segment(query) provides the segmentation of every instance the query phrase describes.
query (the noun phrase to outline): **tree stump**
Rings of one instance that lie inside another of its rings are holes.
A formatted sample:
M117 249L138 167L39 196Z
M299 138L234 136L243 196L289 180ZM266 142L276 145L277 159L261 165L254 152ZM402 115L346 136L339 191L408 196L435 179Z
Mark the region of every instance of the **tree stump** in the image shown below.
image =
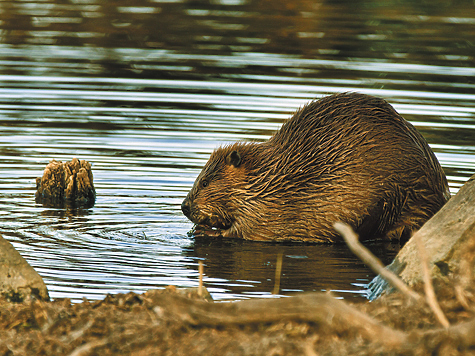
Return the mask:
M90 163L84 160L80 161L74 157L70 162L65 162L57 161L53 159L45 168L43 176L36 179L37 190L36 195L36 202L49 207L65 208L63 207L84 208L89 208L94 205L96 195L93 183L93 176Z

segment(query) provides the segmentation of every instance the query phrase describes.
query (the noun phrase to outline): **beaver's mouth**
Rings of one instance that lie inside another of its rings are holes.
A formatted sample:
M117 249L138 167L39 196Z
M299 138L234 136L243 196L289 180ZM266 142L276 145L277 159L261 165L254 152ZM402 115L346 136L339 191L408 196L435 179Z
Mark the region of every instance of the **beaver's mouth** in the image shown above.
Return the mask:
M201 216L201 219L192 220L195 224L193 230L193 236L208 236L223 237L223 234L232 227L232 222L226 220L219 216L215 215L204 216L206 217Z
M226 230L230 228L232 224L230 221L228 221L217 215L209 215L207 216L201 216L201 218L194 219L190 219L195 223L195 226L198 226L204 228L202 229L215 230Z
M187 197L182 204L182 210L185 216L195 224L192 230L187 235L194 236L202 235L213 236L222 236L222 233L231 228L232 222L219 214L206 212L200 209L196 209L191 203Z

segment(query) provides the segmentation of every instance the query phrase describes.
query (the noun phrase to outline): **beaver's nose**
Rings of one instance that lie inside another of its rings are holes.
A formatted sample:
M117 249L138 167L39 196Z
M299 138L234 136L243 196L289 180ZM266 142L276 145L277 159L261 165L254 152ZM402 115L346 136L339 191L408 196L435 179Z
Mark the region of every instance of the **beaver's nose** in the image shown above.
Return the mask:
M185 198L181 205L181 209L184 215L189 218L191 213L191 207L190 200L187 198Z

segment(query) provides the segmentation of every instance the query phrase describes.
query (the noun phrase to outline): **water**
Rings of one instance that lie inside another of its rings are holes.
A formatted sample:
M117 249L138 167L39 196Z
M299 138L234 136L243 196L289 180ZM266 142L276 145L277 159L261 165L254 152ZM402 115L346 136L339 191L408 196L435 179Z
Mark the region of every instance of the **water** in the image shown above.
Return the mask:
M198 286L198 259L205 262L205 284L217 301L272 296L277 255L283 253L281 296L301 291L333 290L347 298L361 298L374 275L342 245L323 246L195 239L186 236L192 225L181 213L180 204L212 150L220 144L240 140L266 141L294 111L308 101L335 92L358 91L383 97L420 130L435 152L447 174L452 194L475 172L475 4L471 1L443 2L263 1L233 0L195 1L173 0L147 0L103 2L95 0L0 1L0 231L44 278L52 298L62 297L100 299L107 293L139 291L173 285L185 287ZM50 159L69 160L75 157L92 162L97 198L94 208L78 211L46 208L34 202L35 182ZM371 249L388 264L399 246L371 245Z

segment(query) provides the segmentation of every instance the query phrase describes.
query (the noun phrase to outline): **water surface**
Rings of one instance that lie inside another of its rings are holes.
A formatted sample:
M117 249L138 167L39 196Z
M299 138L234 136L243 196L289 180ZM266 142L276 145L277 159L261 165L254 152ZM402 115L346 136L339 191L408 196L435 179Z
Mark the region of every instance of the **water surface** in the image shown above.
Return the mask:
M217 0L213 1L149 0L102 2L96 0L68 1L0 1L0 231L44 278L52 297L101 299L105 294L171 286L198 286L198 259L205 262L205 284L217 301L272 296L277 255L283 253L282 296L301 291L335 290L347 298L361 298L374 275L342 245L272 244L192 238L186 234L193 227L181 213L180 204L215 146L239 140L266 141L297 108L309 101L335 92L356 91L384 97L425 136L447 174L452 194L475 172L475 7L472 1L444 3L321 1L275 1ZM47 208L34 203L35 181L50 159L70 160L74 157L92 162L97 198L94 208L77 211ZM369 247L387 264L399 246L374 244Z

